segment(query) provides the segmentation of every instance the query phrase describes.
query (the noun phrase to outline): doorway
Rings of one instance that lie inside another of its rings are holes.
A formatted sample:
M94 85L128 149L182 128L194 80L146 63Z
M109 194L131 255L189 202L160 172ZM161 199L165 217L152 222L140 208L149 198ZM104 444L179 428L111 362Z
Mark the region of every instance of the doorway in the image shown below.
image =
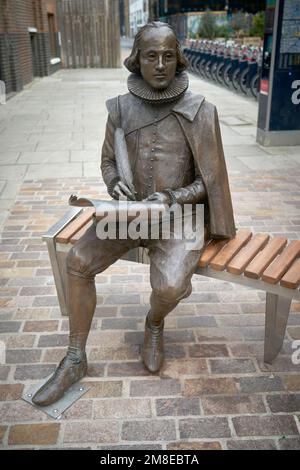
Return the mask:
M37 37L36 33L30 33L31 52L32 54L32 63L33 77L35 77L39 76L38 69L38 52Z

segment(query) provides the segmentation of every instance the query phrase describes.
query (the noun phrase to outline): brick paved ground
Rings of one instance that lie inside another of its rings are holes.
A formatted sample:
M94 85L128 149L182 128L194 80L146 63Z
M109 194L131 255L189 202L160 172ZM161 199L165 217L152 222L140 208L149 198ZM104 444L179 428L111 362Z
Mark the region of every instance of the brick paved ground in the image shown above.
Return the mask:
M166 361L160 375L152 375L143 368L139 352L143 336L143 326L150 293L148 267L120 261L97 278L98 305L88 343L89 373L86 379L94 387L57 422L19 399L24 390L50 374L64 353L67 342L68 322L60 314L47 253L40 235L66 210L66 201L71 193L105 196L104 186L96 176L99 170L98 157L105 116L103 101L117 92L126 72L122 71L65 71L39 82L7 104L6 113L0 107L0 131L3 185L2 206L7 212L3 225L0 253L0 304L1 308L0 339L6 344L6 363L0 366L0 437L4 448L70 448L214 449L300 449L300 367L291 363L292 339L300 339L300 302L293 302L287 335L282 352L272 366L263 365L262 359L264 324L264 293L223 282L194 277L192 295L178 306L166 320ZM242 227L300 238L299 148L263 149L254 143L256 103L192 78L192 86L218 104L237 223ZM10 157L9 165L2 161Z

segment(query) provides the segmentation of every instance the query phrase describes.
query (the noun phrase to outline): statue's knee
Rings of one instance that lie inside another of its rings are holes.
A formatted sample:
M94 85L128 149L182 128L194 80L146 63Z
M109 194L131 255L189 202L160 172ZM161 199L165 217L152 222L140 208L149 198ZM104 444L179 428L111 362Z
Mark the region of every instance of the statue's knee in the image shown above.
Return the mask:
M72 247L67 256L66 262L67 266L67 269L68 273L71 273L80 275L90 277L89 267L90 267L87 259L82 250L78 247L74 246L75 247Z
M187 285L179 281L172 280L163 284L157 288L153 289L154 293L159 297L161 301L168 303L172 303L177 302L184 298L188 297L191 294L192 288L191 284Z

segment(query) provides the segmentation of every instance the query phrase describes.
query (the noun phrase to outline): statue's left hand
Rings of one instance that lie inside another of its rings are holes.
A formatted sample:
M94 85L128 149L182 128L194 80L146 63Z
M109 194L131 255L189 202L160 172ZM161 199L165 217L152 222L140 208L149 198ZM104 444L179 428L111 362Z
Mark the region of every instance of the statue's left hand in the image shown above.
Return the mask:
M148 201L159 202L165 204L170 205L171 201L170 202L170 197L166 194L162 192L156 192L152 194L145 199L144 200L144 201Z

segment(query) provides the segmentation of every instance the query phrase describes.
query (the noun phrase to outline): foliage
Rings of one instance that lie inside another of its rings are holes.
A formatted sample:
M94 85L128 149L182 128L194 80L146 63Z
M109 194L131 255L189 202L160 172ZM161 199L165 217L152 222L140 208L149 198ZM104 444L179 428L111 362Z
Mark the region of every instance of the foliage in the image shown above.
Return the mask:
M230 21L230 26L234 31L237 37L249 34L250 25L249 23L249 19L250 19L249 15L242 12L238 12L238 13L232 15L232 17Z
M265 14L262 10L262 12L259 12L253 16L252 23L252 25L250 29L250 36L257 36L263 38L264 34L265 20Z
M228 26L228 24L223 24L218 26L217 27L217 32L216 36L220 38L223 38L228 39L230 36L230 30Z
M200 37L206 38L208 39L212 39L216 37L218 29L215 16L211 11L207 10L201 17L201 21L199 29L199 33Z
M238 38L244 36L257 36L263 38L264 32L264 26L265 16L263 11L253 15L239 11L231 16L228 23L218 25L216 16L208 9L201 17L198 33L191 34L191 37L213 39L217 37L222 37L226 39L232 36L236 36Z

